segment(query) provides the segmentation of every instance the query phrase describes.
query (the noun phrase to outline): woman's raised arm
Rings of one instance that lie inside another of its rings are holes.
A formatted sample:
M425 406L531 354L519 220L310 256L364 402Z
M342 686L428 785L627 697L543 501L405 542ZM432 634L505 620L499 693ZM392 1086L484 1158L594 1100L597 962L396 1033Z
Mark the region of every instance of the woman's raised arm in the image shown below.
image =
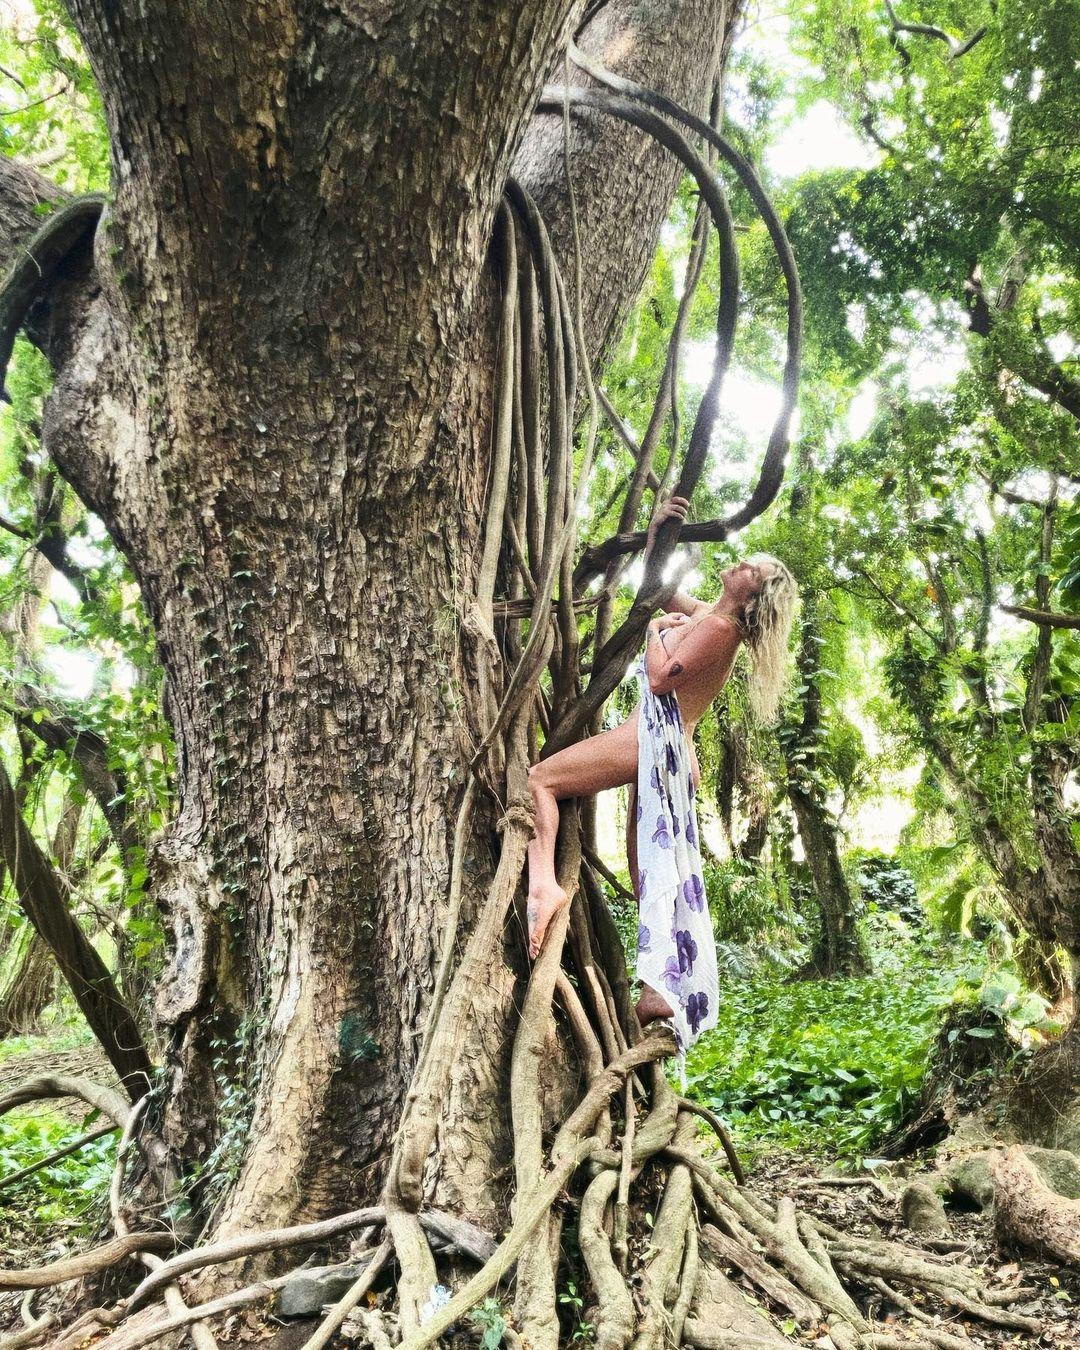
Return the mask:
M685 520L689 504L688 499L681 497L672 497L659 508L649 526L645 554L651 552L657 532L663 523L669 519ZM676 591L667 603L665 612L682 614L690 617L694 617L711 606L682 591Z

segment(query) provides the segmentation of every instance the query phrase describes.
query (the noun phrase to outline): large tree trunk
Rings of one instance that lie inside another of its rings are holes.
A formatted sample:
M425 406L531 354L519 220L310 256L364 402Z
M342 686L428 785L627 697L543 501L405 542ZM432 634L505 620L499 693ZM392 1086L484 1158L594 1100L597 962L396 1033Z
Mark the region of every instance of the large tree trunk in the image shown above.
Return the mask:
M226 10L182 3L107 6L76 0L73 7L103 91L114 152L114 199L90 257L70 263L70 294L38 322L58 373L45 424L48 449L130 558L157 631L178 747L179 815L155 852L151 877L173 940L157 1009L169 1043L165 1134L181 1172L225 1138L242 1152L216 1164L239 1179L216 1203L224 1230L273 1225L371 1197L385 1163L422 1034L445 909L455 813L477 735L461 692L475 682L476 652L469 622L485 507L496 308L487 247L511 162L540 203L559 251L569 238L559 119L527 119L577 9L563 1L478 6L459 0L423 12L371 4L362 14L273 0L241 23ZM638 288L679 172L642 134L590 114L574 126L573 163L583 229L584 308L593 352L601 350ZM504 1079L521 941L512 925L454 1078L441 1184L465 1206L466 1181L483 1181L470 1212L492 1215L491 1171L505 1148L505 1122L489 1089ZM704 110L724 33L719 0L611 0L582 40L607 62ZM467 850L465 917L493 870L498 842L486 813Z

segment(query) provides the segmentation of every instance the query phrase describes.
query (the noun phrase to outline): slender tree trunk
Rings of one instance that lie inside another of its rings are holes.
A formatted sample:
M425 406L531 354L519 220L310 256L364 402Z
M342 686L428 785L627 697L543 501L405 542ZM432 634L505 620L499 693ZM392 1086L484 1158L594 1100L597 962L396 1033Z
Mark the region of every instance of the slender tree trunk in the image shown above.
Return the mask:
M115 988L110 972L70 911L68 887L62 875L55 870L25 824L18 798L4 767L0 763L0 856L7 868L24 913L53 956L92 1032L96 1035L133 1102L144 1095L151 1083L152 1067L136 1022Z
M1064 950L1073 971L1080 967L1080 855L1073 840L1063 794L1064 775L1061 754L1053 745L1036 744L1032 759L1030 808L1034 827L1035 857L1026 857L996 813L989 799L964 771L925 709L915 709L926 746L939 764L967 813L976 846L1001 885L1001 890L1023 928L1049 951Z
M52 1000L55 987L55 966L49 949L39 936L27 924L27 931L15 942L18 949L9 959L14 967L0 1000L0 1038L34 1033L39 1029L41 1016Z
M813 946L808 973L827 979L868 974L870 967L864 944L856 926L852 894L840 861L836 828L831 816L814 793L804 791L789 780L788 794L794 810L820 916L820 929Z
M818 766L822 718L819 668L821 639L814 597L808 596L804 605L802 637L798 659L799 678L804 690L800 722L793 731L780 737L787 766L787 792L793 808L811 877L821 923L812 951L807 972L823 978L847 977L867 974L871 968L865 944L856 924L854 898L841 864L837 826L825 802Z

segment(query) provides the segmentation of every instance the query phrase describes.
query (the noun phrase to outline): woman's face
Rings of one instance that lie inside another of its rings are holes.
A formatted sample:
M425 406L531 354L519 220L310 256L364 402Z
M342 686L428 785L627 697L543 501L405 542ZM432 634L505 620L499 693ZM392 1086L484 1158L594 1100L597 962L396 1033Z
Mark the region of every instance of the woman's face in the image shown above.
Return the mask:
M743 605L760 591L766 575L765 569L759 564L744 560L723 571L721 575L724 593L730 600Z

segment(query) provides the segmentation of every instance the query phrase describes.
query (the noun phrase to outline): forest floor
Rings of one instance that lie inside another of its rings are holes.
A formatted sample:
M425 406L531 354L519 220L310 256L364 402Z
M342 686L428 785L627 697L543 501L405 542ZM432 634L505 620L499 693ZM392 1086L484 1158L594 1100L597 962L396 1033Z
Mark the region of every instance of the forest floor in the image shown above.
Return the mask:
M924 1244L902 1224L899 1196L908 1182L930 1174L933 1164L917 1155L862 1176L840 1171L823 1159L804 1153L779 1150L759 1156L748 1173L748 1185L770 1202L791 1194L800 1209L838 1228L866 1237L883 1237L925 1251ZM982 1272L991 1288L1009 1289L1022 1284L1035 1290L1030 1299L1012 1306L1013 1310L1039 1319L1046 1326L1042 1339L1036 1343L1025 1333L995 1329L959 1314L940 1323L942 1329L971 1338L973 1348L1040 1344L1058 1350L1076 1350L1080 1345L1080 1271L1034 1257L1031 1253L1002 1250L996 1238L991 1214L948 1210L956 1261ZM879 1294L870 1294L861 1301L867 1315L879 1321L911 1321ZM827 1348L830 1341L809 1338L812 1344Z
M864 1157L862 1131L873 1127L882 1103L893 1103L901 1085L910 1092L917 1067L922 1067L940 1008L940 994L928 995L926 981L907 979L898 992L877 981L771 987L751 980L732 990L732 1015L742 1027L756 1027L752 1047L729 1045L722 1027L709 1054L712 1082L703 1063L695 1089L728 1087L727 1110L745 1096L756 1103L753 1113L734 1112L738 1142L752 1188L768 1202L792 1194L799 1208L846 1232L924 1246L901 1222L900 1195L907 1183L934 1170L931 1154L888 1163ZM4 1266L33 1266L90 1245L107 1225L106 1195L116 1144L116 1136L106 1136L5 1193L0 1189L0 1223ZM1037 1318L1046 1328L1041 1339L989 1327L959 1314L941 1322L942 1329L969 1338L973 1350L1037 1343L1048 1350L1080 1350L1080 1272L999 1246L989 1214L949 1210L954 1260L979 1270L991 1288L1023 1286L1033 1292L1016 1310ZM46 1036L9 1041L0 1046L0 1092L30 1076L74 1073L114 1082L98 1048L83 1031L55 1029ZM58 1101L41 1103L10 1114L0 1124L0 1178L97 1125L80 1106ZM863 1310L878 1322L911 1321L880 1295L864 1290ZM0 1294L0 1330L18 1327L20 1294ZM797 1336L789 1327L792 1345L831 1348L824 1326ZM907 1007L881 1006L879 1000L919 999L918 1009ZM53 1304L59 1293L43 1292L34 1302L38 1312ZM834 1085L815 1100L808 1083ZM902 1044L884 1028L907 1027ZM726 1055L731 1069L723 1076L718 1070Z

